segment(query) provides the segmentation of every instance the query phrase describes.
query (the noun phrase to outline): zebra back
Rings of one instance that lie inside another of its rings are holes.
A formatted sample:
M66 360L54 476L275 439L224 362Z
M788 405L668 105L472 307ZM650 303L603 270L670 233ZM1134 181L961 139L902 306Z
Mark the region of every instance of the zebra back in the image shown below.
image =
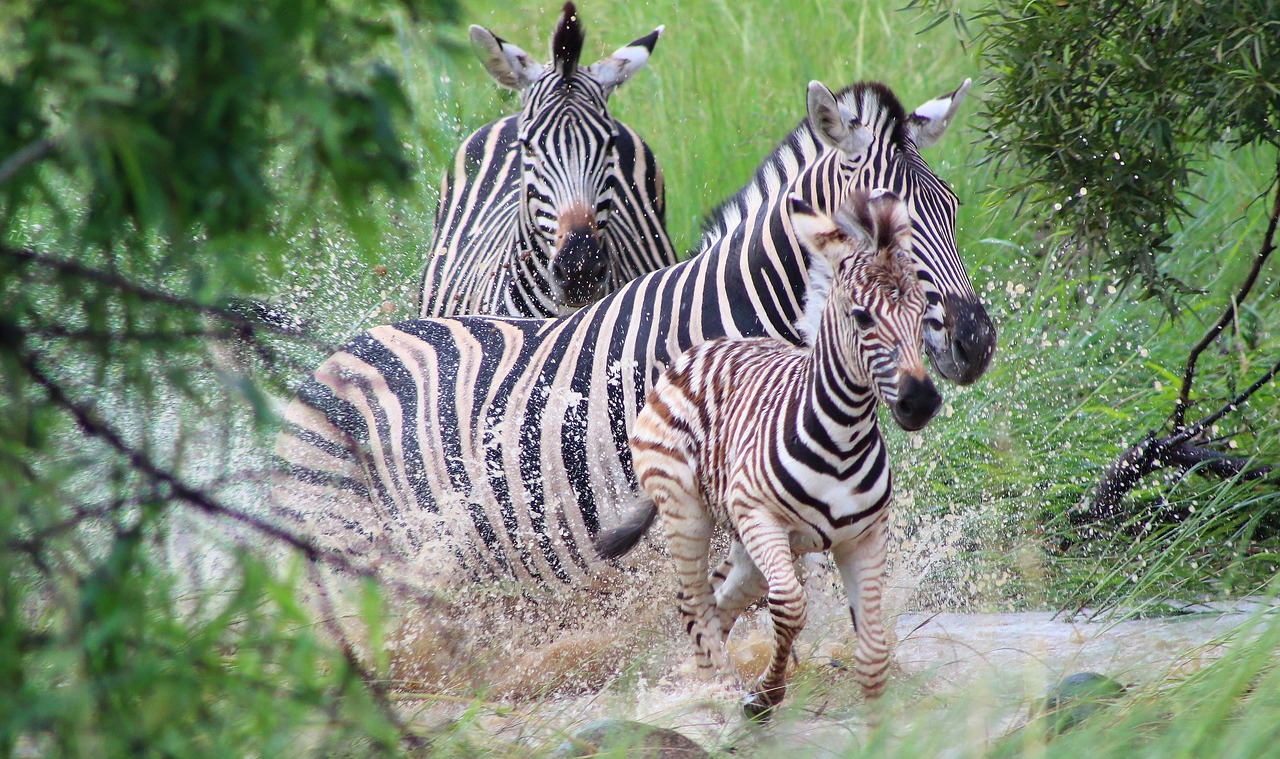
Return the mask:
M421 284L419 314L425 317L475 313L546 317L560 315L595 300L637 276L675 262L676 256L665 229L663 176L648 145L632 130L609 115L607 97L645 64L662 27L589 66L578 65L584 35L574 6L567 2L552 36L552 64L539 65L525 52L476 25L470 32L488 70L501 85L520 91L522 112L481 127L463 142L443 180L431 244Z

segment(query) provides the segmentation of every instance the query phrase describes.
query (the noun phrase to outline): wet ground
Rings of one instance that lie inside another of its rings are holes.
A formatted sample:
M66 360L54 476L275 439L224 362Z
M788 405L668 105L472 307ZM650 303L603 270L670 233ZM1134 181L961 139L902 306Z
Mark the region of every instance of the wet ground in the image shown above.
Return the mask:
M908 612L896 616L896 670L890 685L889 710L900 714L959 704L971 706L968 741L993 742L1025 720L1029 708L1062 676L1083 671L1099 672L1129 687L1142 687L1190 674L1221 655L1232 633L1256 615L1275 607L1262 599L1249 600L1169 608L1175 615L1144 619L1092 618L1087 610L1071 615L1038 612L982 614ZM538 752L553 746L576 728L600 717L635 720L678 730L713 752L745 756L840 757L865 740L870 714L842 662L848 658L848 622L840 598L816 598L810 624L797 647L798 659L788 709L765 729L746 723L739 709L740 691L696 679L677 639L670 641L671 651L659 657L661 673L583 695L555 697L482 716L474 723L506 751L518 753L521 745ZM731 652L743 673L755 669L770 649L766 619L745 617L731 642Z

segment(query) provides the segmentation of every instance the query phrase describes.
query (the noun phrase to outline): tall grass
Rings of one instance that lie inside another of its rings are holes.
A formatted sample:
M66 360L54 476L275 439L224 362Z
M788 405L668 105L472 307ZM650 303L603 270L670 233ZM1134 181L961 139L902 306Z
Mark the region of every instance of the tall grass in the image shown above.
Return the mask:
M667 27L647 68L613 96L610 108L648 140L666 173L668 227L678 248L693 249L702 216L748 179L761 157L804 116L804 86L813 78L836 88L862 78L886 81L909 108L956 87L966 76L978 80L957 124L925 157L961 197L958 248L1001 333L996 361L973 387L945 386L944 413L920 435L890 434L896 460L898 568L915 579L906 606L979 610L1103 606L1132 610L1168 608L1168 602L1268 592L1280 558L1280 498L1273 485L1156 476L1128 497L1136 515L1115 525L1080 528L1069 516L1109 461L1170 412L1187 347L1217 315L1258 247L1272 153L1221 151L1207 158L1190 196L1191 215L1172 243L1179 252L1172 274L1204 290L1175 320L1158 304L1113 288L1108 271L1062 264L1051 213L1021 207L1001 194L1003 182L973 146L981 121L982 73L945 25L921 34L922 18L876 2L584 2L578 4L589 33L584 60L597 59L662 23ZM337 340L369 325L408 317L430 230L439 178L460 138L482 124L518 108L514 94L500 92L469 50L464 26L421 30L403 19L394 49L384 51L408 83L416 114L407 138L419 163L415 196L373 204L357 217L329 223L317 209L282 208L281 228L296 256L279 280L283 300L300 296L303 309L327 335ZM1275 739L1276 689L1271 663L1280 645L1280 625L1265 623L1223 662L1184 682L1141 690L1104 718L1049 744L1031 728L998 750L1056 756L1248 756ZM1271 266L1234 331L1203 357L1196 392L1207 412L1280 354L1280 280ZM881 732L846 755L979 756L998 749L993 735L964 732L990 704L980 698L940 705L932 701L903 705ZM462 14L545 60L555 3L476 0ZM1255 452L1260 461L1280 462L1280 393L1273 385L1219 427L1238 453ZM423 44L428 35L445 43L444 53ZM474 749L459 736L458 754Z
M978 80L953 129L925 158L962 198L957 230L960 252L1000 331L998 355L989 373L971 388L946 387L945 413L918 437L895 435L902 537L916 547L902 561L928 564L915 604L978 608L1125 600L1170 593L1247 592L1269 576L1275 488L1218 483L1194 477L1174 483L1157 478L1132 496L1152 525L1176 514L1173 526L1081 533L1065 518L1113 456L1161 421L1171 407L1187 346L1219 312L1256 250L1265 221L1264 194L1273 156L1263 150L1209 156L1190 195L1193 212L1172 243L1179 252L1174 275L1204 290L1175 321L1157 304L1112 287L1108 271L1061 265L1051 212L1025 208L1001 195L1003 182L973 146L981 120L982 73L946 24L919 34L923 18L876 3L582 3L578 6L589 33L583 60L596 60L662 23L666 28L647 67L611 97L611 110L647 138L666 173L668 227L678 248L693 249L702 216L748 179L761 157L804 116L804 86L814 78L836 88L860 79L882 79L910 108L971 78ZM414 102L414 122L408 134L419 164L417 193L406 199L385 201L331 229L299 226L288 232L303 252L285 283L303 296L307 312L335 340L366 326L410 316L441 174L461 138L481 124L518 108L514 94L498 90L470 51L464 26L420 30L403 20L394 49L381 51L400 66ZM1203 360L1196 391L1204 409L1256 375L1278 350L1277 277L1264 275L1234 334ZM477 0L465 6L464 23L480 23L544 60L558 5ZM1219 428L1238 448L1274 462L1280 455L1280 396L1270 387ZM1099 577L1127 577L1167 565L1169 539L1187 533L1182 544L1201 556L1205 569L1199 582L1179 571L1175 580L1128 585L1133 594ZM1223 586L1208 579L1229 565L1235 580ZM314 208L297 217L314 226ZM445 53L424 43L443 40Z

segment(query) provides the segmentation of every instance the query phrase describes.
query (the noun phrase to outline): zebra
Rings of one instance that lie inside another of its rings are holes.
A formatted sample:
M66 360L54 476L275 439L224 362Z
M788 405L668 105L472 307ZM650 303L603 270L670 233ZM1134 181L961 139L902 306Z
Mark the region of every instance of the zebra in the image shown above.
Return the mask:
M791 199L791 225L809 252L810 281L802 327L808 347L769 338L711 340L687 350L656 383L635 422L630 442L637 481L649 498L621 527L600 533L596 543L603 558L617 558L635 545L659 512L678 579L680 612L701 672L733 673L723 645L736 619L750 602L765 595L776 638L771 661L743 702L749 716L764 717L782 700L791 645L805 625L807 602L793 561L798 554L830 550L843 578L856 634L855 674L868 700L882 694L890 658L880 615L891 482L888 454L875 417L877 401L890 408L898 426L914 432L934 416L941 398L922 368L922 321L927 302L910 256L911 222L901 201L889 191L855 192L831 219L816 215L798 196ZM708 554L716 524L730 526L735 540L730 550L732 569L717 589L708 574Z
M802 343L796 324L809 284L807 255L796 241L784 199L793 192L820 212L830 214L857 188L885 187L901 197L913 222L912 247L929 307L925 316L926 346L961 343L969 363L954 375L935 354L934 365L953 380L972 381L987 365L996 338L954 248L956 196L928 167L915 147L940 138L967 88L966 84L908 114L889 88L876 82L854 84L836 94L817 81L807 87L807 116L769 155L749 183L719 209L730 222L690 259L634 280L592 305L556 320L479 317L411 320L366 331L321 364L295 395L277 440L273 498L278 516L312 535L320 550L345 552L364 560L410 568L428 583L473 580L513 581L525 588L590 587L611 565L596 556L591 540L603 525L616 521L635 493L627 438L648 389L676 355L710 338L764 336Z
M428 258L421 280L418 314L422 317L486 314L538 317L559 316L594 300L637 276L674 263L678 259L665 229L663 176L649 147L631 128L611 117L606 104L610 94L644 66L664 27L660 27L590 66L578 65L585 35L573 2L565 4L551 38L551 65L538 64L527 53L480 26L470 26L470 38L490 75L502 86L520 93L521 112L483 126L464 140L442 182Z

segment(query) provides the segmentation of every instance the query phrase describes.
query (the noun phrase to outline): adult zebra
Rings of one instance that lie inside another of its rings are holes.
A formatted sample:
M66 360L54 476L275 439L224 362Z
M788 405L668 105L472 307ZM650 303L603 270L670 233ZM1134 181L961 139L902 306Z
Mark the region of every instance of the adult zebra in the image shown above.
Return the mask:
M508 578L545 585L584 583L599 567L590 539L633 499L634 480L626 438L646 392L663 369L684 350L713 337L770 336L801 343L798 328L808 283L807 258L793 234L785 200L790 192L829 216L853 190L885 187L902 198L912 219L913 252L929 305L925 318L926 346L944 375L967 382L979 376L991 357L996 336L957 256L953 235L957 198L920 157L916 146L931 144L944 133L969 83L908 115L890 89L878 83L858 83L836 95L816 81L808 87L808 116L766 159L751 181L718 211L727 221L690 260L639 278L592 306L555 320L472 317L410 321L365 332L321 365L292 402L276 449L281 463L274 490L280 512L313 534L327 548L426 570L438 578ZM445 560L441 565L425 566L427 556Z
M578 65L585 36L574 3L566 3L551 37L551 65L538 64L527 53L479 26L471 26L470 36L488 72L501 85L520 93L521 112L483 126L465 140L443 178L428 258L421 282L419 315L426 317L478 314L548 317L566 313L595 300L635 277L673 263L678 260L664 227L664 191L662 175L650 149L632 129L611 117L606 104L611 93L644 66L660 34L662 26L590 66Z

